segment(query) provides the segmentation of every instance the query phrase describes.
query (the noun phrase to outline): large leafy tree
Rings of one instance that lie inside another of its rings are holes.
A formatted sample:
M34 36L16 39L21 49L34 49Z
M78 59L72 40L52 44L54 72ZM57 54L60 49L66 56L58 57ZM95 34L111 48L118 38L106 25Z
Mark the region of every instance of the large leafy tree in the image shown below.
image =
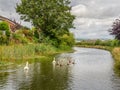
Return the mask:
M69 0L21 0L21 3L17 4L16 11L21 15L21 19L23 19L23 20L32 22L33 26L35 26L37 30L41 35L42 33L43 38L48 37L51 39L55 39L59 40L59 36L61 36L65 34L69 34L69 29L72 28L73 28L73 21L75 17L72 14L71 16L70 9L71 11L70 2Z
M110 31L110 34L115 36L116 39L120 40L120 19L116 19L113 23L112 28Z

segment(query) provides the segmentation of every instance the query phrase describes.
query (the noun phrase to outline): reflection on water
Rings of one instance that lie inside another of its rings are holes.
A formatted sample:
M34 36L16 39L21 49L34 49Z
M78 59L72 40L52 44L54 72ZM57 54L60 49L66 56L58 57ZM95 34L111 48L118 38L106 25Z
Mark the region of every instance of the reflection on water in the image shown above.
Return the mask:
M37 62L30 64L29 65L29 70L24 71L24 68L25 64L22 65L16 68L9 69L0 71L0 90L120 90L120 78L114 75L113 68L113 60L109 52L102 50L86 48L80 48L76 47L73 49L77 50L73 53L67 53L56 56L56 63L58 64L53 64L53 63L49 61Z

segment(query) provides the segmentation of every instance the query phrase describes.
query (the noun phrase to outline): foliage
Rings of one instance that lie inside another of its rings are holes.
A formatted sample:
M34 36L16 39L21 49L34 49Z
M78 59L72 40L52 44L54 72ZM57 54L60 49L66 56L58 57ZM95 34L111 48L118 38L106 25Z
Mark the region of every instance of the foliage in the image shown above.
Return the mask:
M80 42L76 43L76 45L95 45L108 46L115 47L116 46L120 46L120 41L116 39L112 40L107 40L103 41L98 39L99 40L95 40L91 41L93 40L88 40L86 41L84 40Z
M0 36L3 35L2 31L0 31Z
M15 60L22 59L39 58L43 56L49 56L53 55L57 53L59 53L65 50L61 50L57 48L56 48L53 46L48 44L42 43L40 44L27 44L25 45L21 44L23 45L18 45L4 46L0 46L0 59L3 60Z
M18 44L22 43L23 44L27 44L29 42L28 39L21 34L15 33L12 34L12 39L13 43L17 43Z
M14 33L13 32L12 36L14 39L19 40L22 36L22 35Z
M9 40L10 34L9 27L8 23L7 23L3 21L4 22L0 22L0 45L5 45L3 44L8 45L9 44ZM5 32L5 35L2 33Z
M34 32L34 36L39 39L39 33L37 29L35 29Z
M15 34L15 36L17 35L17 36L20 36L19 39L22 39L23 41L34 42L34 40L36 40L36 38L34 37L34 30L30 30L30 29L23 29L21 28L21 29L16 31L13 35ZM13 37L13 39L16 39L16 37ZM25 40L25 39L27 39ZM20 38L21 37L21 38ZM35 41L36 42L36 41Z
M115 47L112 51L113 58L115 59L114 67L114 71L120 76L120 48L119 47Z
M3 21L4 22L0 22L0 31L6 31L6 34L9 38L10 34L9 27L8 23Z
M110 34L115 36L116 39L120 40L120 19L116 19L113 23L112 28L109 32L110 32Z
M73 28L73 24L72 24L75 17L72 14L71 16L70 9L71 11L70 2L69 0L36 0L38 1L30 0L21 0L21 3L17 5L16 10L20 15L21 13L21 19L25 20L26 21L31 21L35 28L36 27L37 32L36 30L35 33L36 38L38 38L40 42L45 40L43 39L45 38L49 38L49 40L53 40L56 45L59 45L60 41L60 36L61 38L64 34L68 34L69 33L69 29L72 28Z
M0 22L0 30L5 30L5 31L9 30L9 28L8 23L4 22Z
M8 37L4 35L0 35L0 45L5 45L3 44L7 45L9 42Z
M57 36L57 38L50 39L49 37L44 38L42 41L44 43L52 45L58 48L65 47L65 48L69 47L69 48L73 46L75 44L75 40L74 39L73 34L69 33L70 34L65 34L62 36Z
M101 41L99 39L95 41L95 45L99 45Z
M71 47L75 44L75 42L72 34L67 34L69 35L65 34L61 37L60 41L61 39L61 45L67 45Z

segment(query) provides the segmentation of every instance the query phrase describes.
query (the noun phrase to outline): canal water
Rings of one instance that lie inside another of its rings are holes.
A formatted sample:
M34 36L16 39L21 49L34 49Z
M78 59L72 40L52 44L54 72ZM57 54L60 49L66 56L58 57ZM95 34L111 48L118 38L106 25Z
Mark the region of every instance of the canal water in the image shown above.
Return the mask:
M29 70L24 70L25 63L16 67L11 69L11 68L0 70L0 90L120 90L120 78L115 75L113 71L113 66L114 64L113 59L111 55L108 51L96 49L86 48L73 47L75 51L72 53L65 53L58 55L55 57L57 65L54 64L50 61L39 62L35 62L31 64L29 64Z

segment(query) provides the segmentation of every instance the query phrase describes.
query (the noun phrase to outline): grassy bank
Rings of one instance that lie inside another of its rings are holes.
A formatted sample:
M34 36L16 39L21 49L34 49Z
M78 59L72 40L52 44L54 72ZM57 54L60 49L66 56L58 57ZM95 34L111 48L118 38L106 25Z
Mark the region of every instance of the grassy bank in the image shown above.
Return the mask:
M5 65L9 63L10 62L15 62L17 59L17 61L19 60L23 60L38 59L36 58L42 59L46 59L50 57L50 59L52 55L53 56L58 53L61 53L67 51L71 51L71 48L66 46L63 48L57 48L53 46L48 44L43 44L43 43L41 44L27 44L25 45L21 44L23 45L18 44L20 45L5 46L0 46L0 65Z
M114 65L114 69L115 73L117 73L120 77L120 47L116 47L112 50L112 54L115 61Z
M114 71L119 77L120 75L120 47L113 47L109 46L95 45L78 45L78 44L75 46L81 47L90 48L94 48L106 50L110 51L115 61L114 62Z

